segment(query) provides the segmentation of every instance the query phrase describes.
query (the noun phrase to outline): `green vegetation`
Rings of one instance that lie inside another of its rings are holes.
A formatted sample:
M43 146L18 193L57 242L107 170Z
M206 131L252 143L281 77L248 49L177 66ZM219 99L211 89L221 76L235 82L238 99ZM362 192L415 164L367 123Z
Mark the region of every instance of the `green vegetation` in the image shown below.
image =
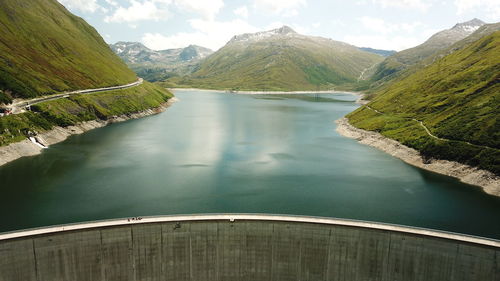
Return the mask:
M369 93L376 93L382 87L394 80L407 75L428 65L454 51L461 49L465 46L499 29L499 24L484 24L481 20L474 19L467 22L455 25L453 28L441 31L435 34L422 44L415 47L398 52L388 57L381 63L375 67L374 72L370 79L372 83L369 88ZM471 34L470 34L469 26L476 26L480 28Z
M29 98L64 91L102 87L126 84L136 80L135 74L115 55L93 27L89 25L82 19L73 15L55 0L32 0L28 1L8 0L1 0L0 10L0 90L4 90L0 95L0 103L9 101L11 97ZM7 90L13 94L7 95Z
M303 90L352 89L357 84L357 80L363 70L383 60L381 56L362 51L355 47L344 43L318 37L303 36L291 31L293 35L275 35L262 39L238 40L238 36L222 48L203 61L197 70L189 76L181 77L174 77L166 80L162 85L172 87L193 87L213 89L250 90L285 91Z
M12 102L12 99L10 95L8 95L1 90L0 91L0 105L3 104L8 104Z
M147 81L152 82L156 82L164 80L173 77L179 76L179 74L178 73L174 71L170 71L162 67L153 67L145 66L137 64L129 64L129 67L140 77Z
M114 116L138 112L151 108L158 107L172 97L171 93L160 87L149 83L145 82L142 85L128 89L103 92L84 95L75 95L68 98L45 102L32 106L33 111L15 115L11 115L0 118L0 146L7 145L25 139L28 131L35 131L39 132L49 130L55 126L60 126L64 127L76 124L80 122L99 119L104 120Z
M366 107L362 107L347 116L353 125L360 128L379 132L383 135L419 150L424 156L461 162L500 174L500 95L500 30L463 47L425 67L413 71L387 85L377 92L369 106L383 113L382 115ZM433 134L446 140L438 140L428 136L423 127L413 119L421 120Z

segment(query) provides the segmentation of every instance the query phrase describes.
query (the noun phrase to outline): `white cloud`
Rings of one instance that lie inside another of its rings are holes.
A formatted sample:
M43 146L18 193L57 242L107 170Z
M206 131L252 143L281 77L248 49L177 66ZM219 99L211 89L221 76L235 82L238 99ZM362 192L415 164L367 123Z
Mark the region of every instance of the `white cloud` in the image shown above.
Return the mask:
M97 5L97 0L57 0L68 9L71 10L78 10L84 12L90 12L92 13L99 9L103 11L105 11L105 9L98 4Z
M313 28L317 28L316 29L320 27L321 25L321 23L319 22L314 23L312 24Z
M423 25L421 22L403 23L389 23L384 20L380 18L368 17L365 16L358 19L366 29L373 31L378 33L385 34L401 31L405 32L410 33L414 32L416 28Z
M269 12L275 14L279 14L286 17L290 17L295 16L299 14L298 10L303 6L307 5L307 0L254 0L254 7L261 10Z
M105 0L106 3L110 5L115 7L119 6L118 2L117 2L113 0Z
M345 27L346 25L347 24L343 21L339 19L332 19L331 21L330 19L330 24L335 27Z
M434 29L429 29L412 36L396 36L383 34L377 35L349 35L344 37L342 41L352 44L359 47L369 47L378 49L393 50L400 51L406 49L411 48L423 43L432 35L439 31Z
M356 46L361 47L369 47L377 49L396 50L398 51L413 47L423 42L413 37L389 36L391 37L380 35L365 35L357 36L353 35L349 35L344 37L343 41Z
M126 8L121 6L117 8L111 16L106 16L104 20L106 22L115 22L119 23L126 22L135 22L149 20L158 21L167 19L169 15L168 5L170 4L170 1L161 0L163 1L155 0L144 1L130 0L131 5Z
M496 0L455 0L455 5L457 9L457 14L460 15L465 14L468 12L473 12L480 9L486 11L487 17L491 19L496 22L496 21L500 20L500 1Z
M233 10L233 13L238 16L245 18L248 18L248 10L247 6L243 6L238 8L237 8Z
M438 30L422 30L425 26L424 24L418 21L407 23L402 22L398 23L392 22L388 22L381 18L371 17L365 17L367 16L358 18L365 30L369 32L368 34L349 35L344 38L344 41L360 47L369 47L382 49L401 50L413 47L424 42L424 41Z
M202 16L208 20L214 19L217 14L224 5L223 0L213 0L209 1L205 0L175 0L175 4L182 9L187 11L194 12Z
M289 9L285 10L282 14L283 17L294 17L298 15L299 13L297 9Z
M265 26L263 30L271 30L283 27L285 25L286 25L290 27L295 31L300 34L309 34L310 32L309 28L305 27L295 24L290 24L286 23L286 24L280 21L275 21Z
M378 4L384 8L393 8L391 7L410 9L417 9L421 11L427 11L432 5L431 1L429 0L372 0L372 3Z
M141 42L148 47L152 49L158 50L183 47L194 44L210 48L216 50L221 47L231 39L234 35L251 32L256 32L257 29L246 22L240 19L225 22L201 19L189 20L191 27L196 31L191 33L181 32L167 36L157 33L147 33L142 37Z

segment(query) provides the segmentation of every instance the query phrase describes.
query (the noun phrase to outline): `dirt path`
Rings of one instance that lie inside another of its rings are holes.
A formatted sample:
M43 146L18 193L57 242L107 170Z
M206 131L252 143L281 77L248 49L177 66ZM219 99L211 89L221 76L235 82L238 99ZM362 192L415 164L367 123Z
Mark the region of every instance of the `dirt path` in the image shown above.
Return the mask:
M454 140L443 138L441 138L432 134L430 130L425 125L423 122L414 118L412 118L410 119L420 124L421 127L423 127L427 134L431 137L438 140L445 141L449 141L447 142L453 141L457 141L465 143L473 146L486 148L493 149L497 149L487 146L474 144L466 141L458 140ZM383 114L386 114L382 112L367 105L365 105L366 107L367 108L379 114L385 115Z

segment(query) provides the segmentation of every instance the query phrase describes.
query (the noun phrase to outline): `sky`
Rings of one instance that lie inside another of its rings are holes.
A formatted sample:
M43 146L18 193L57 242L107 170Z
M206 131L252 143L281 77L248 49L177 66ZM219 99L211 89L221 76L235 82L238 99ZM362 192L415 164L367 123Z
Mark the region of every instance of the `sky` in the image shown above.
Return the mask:
M325 37L362 47L400 51L421 44L433 34L441 30L451 28L454 24L477 18L489 23L500 22L500 0L57 0L72 12L81 17L94 26L108 43L123 41L140 42L152 49L159 50L184 47L194 44L217 50L225 44L235 35L272 29L287 25L302 34Z

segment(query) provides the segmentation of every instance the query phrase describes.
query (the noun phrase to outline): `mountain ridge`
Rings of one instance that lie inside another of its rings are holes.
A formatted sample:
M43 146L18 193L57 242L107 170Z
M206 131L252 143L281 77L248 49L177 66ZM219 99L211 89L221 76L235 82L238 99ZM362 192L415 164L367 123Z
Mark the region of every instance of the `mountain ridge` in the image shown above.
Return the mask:
M114 44L110 44L111 49L138 75L151 82L153 82L175 76L187 74L193 71L201 60L213 53L211 49L196 45L192 45L182 48L159 50L153 50L138 42L130 42L120 41Z
M372 81L376 81L380 80L383 82L391 79L404 70L420 61L425 59L440 50L444 49L465 38L470 35L486 23L478 19L473 19L462 23L457 23L451 28L443 30L434 34L423 43L417 46L396 53L386 58L381 64L377 66L372 77Z
M252 90L286 90L307 90L330 89L334 87L350 87L357 82L358 78L364 70L381 61L382 57L362 50L346 43L320 37L301 35L289 27L285 26L276 29L254 33L248 33L234 36L228 43L216 52L202 61L196 71L187 76L168 79L164 85L168 86Z

